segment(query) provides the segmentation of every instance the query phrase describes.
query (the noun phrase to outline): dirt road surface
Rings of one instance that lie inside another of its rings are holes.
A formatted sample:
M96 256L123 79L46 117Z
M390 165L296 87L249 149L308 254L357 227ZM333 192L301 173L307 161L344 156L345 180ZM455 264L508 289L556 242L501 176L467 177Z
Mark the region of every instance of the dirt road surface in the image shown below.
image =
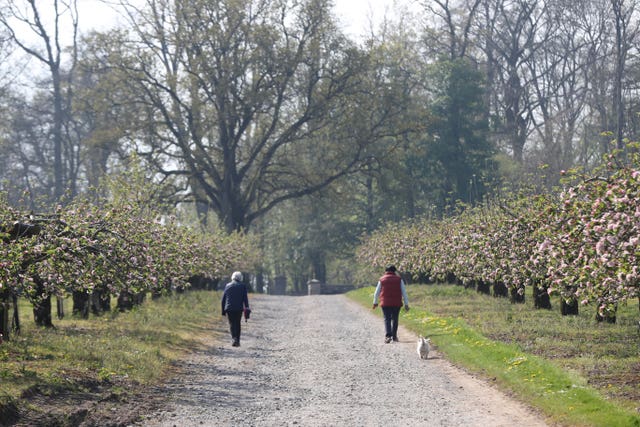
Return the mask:
M398 343L385 344L382 317L341 295L291 297L283 296L251 295L252 317L246 324L243 320L241 347L232 347L230 338L222 342L213 342L208 350L192 355L186 362L185 375L181 375L157 392L167 396L167 402L161 410L148 416L140 425L151 426L489 426L529 427L546 425L542 418L485 382L475 378L452 366L434 349L427 360L421 360L416 352L417 336L401 327Z

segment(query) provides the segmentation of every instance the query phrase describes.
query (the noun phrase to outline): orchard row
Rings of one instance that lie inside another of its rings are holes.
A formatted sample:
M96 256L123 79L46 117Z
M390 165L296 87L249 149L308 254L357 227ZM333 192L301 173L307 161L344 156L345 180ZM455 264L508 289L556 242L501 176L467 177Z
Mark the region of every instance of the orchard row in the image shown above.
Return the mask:
M512 196L509 200L487 202L480 206L465 209L457 216L439 220L422 220L399 224L390 224L367 237L359 248L358 257L361 262L380 268L389 262L423 280L444 281L455 280L465 285L480 288L494 287L494 292L508 292L514 301L523 301L525 288L531 286L538 306L549 308L548 295L560 294L564 305L577 309L578 305L596 304L601 319L615 319L617 304L639 297L640 261L640 160L635 146L629 146L625 155L619 152L609 155L604 165L587 178L575 171L565 173L565 188L554 193Z
M126 296L132 297L150 292L157 295L188 287L190 277L221 278L232 268L241 268L255 258L254 250L249 238L244 235L194 229L179 223L175 216L161 215L146 203L122 199L109 202L91 203L85 200L77 200L47 215L37 215L11 208L0 198L0 303L7 304L18 297L29 298L34 304L37 323L47 326L51 316L45 312L38 314L38 308L52 297L99 294L103 298Z

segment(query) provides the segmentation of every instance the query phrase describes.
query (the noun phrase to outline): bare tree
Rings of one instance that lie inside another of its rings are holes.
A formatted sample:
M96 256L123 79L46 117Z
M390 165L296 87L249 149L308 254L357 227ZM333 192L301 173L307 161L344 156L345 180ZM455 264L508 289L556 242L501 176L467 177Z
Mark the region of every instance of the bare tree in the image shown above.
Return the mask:
M3 0L0 4L0 25L8 31L11 41L30 57L35 59L45 66L49 74L53 104L52 131L54 182L54 188L53 195L55 200L59 200L63 195L68 184L68 172L63 158L65 149L64 128L68 106L68 94L64 93L63 55L68 60L67 67L72 71L75 60L75 47L78 30L78 14L76 6L76 0L54 0L48 8L35 0ZM66 46L68 42L71 47L69 56L64 55ZM71 150L67 149L67 156L71 155ZM71 78L70 72L66 77ZM62 38L69 37L68 41Z
M580 122L584 117L583 112L586 106L589 81L588 73L590 64L595 60L596 49L581 27L580 17L584 4L572 2L566 3L561 2L550 5L546 8L545 26L551 27L552 35L548 37L544 47L537 49L531 59L526 64L531 80L531 93L532 101L529 105L535 108L532 112L532 123L541 145L543 161L551 166L554 173L573 166L577 160L576 145Z
M524 148L532 129L533 111L535 107L529 103L535 102L532 97L530 83L533 78L528 71L527 66L538 49L545 45L550 35L549 28L544 26L542 20L545 15L545 6L538 1L518 0L493 0L492 9L496 11L495 16L491 17L491 37L487 46L494 61L490 66L494 73L493 90L497 90L494 107L496 116L503 118L499 128L516 162L522 163Z
M613 111L615 119L615 135L618 147L619 149L624 147L625 108L623 100L623 88L626 69L629 51L637 38L640 30L640 23L637 16L638 2L635 0L611 0L611 4L613 13L613 22L615 29L615 67L613 97Z
M429 41L447 51L447 56L451 59L461 58L466 56L472 43L472 30L476 17L480 11L483 0L424 0L422 3L428 15L437 18L436 27L434 35ZM442 33L447 34L444 39L441 37Z

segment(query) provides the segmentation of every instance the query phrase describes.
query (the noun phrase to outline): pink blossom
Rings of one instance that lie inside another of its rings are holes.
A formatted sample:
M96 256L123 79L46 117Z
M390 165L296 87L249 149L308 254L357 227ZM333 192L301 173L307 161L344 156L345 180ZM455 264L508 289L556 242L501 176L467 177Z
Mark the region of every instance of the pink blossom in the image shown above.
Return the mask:
M538 250L542 252L543 251L550 247L551 243L550 243L549 239L545 239L540 245L538 249Z

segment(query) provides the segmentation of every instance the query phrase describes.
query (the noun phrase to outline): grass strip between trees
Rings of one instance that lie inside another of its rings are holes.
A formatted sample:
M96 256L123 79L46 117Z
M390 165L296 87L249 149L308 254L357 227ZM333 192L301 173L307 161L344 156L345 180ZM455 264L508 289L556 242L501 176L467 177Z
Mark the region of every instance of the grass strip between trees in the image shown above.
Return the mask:
M409 286L411 308L409 312L402 311L400 323L417 334L430 337L438 350L454 363L489 380L494 379L502 388L512 393L520 400L541 411L550 422L573 426L640 426L640 416L631 410L606 399L599 391L587 384L587 380L577 372L571 372L546 359L524 351L518 342L505 342L489 339L479 331L478 323L483 321L478 315L480 304L490 307L484 310L493 311L493 318L509 319L515 315L509 311L510 303L503 299L496 299L459 286L443 285L428 286ZM364 305L371 306L374 287L365 287L352 292L348 295ZM492 324L504 324L504 332L514 334L509 321L499 321ZM516 313L530 311L533 317L541 313L530 308L515 307ZM571 340L574 336L569 332L563 337L556 333L554 338ZM450 316L433 314L443 309L450 312ZM584 328L612 326L587 324ZM483 313L485 320L491 320L489 313ZM467 318L474 322L473 327L468 323Z
M44 329L35 326L31 314L31 306L24 300L20 307L22 332L0 345L0 415L12 408L29 406L29 396L36 394L51 394L63 392L84 392L102 386L110 387L112 393L125 393L131 385L144 386L158 383L172 371L171 363L203 345L207 335L220 334L220 329L213 326L222 320L218 309L220 293L207 291L190 291L183 294L148 301L129 312L120 313L114 312L85 320L70 316L54 321L55 329ZM65 300L65 308L70 311L71 301Z

